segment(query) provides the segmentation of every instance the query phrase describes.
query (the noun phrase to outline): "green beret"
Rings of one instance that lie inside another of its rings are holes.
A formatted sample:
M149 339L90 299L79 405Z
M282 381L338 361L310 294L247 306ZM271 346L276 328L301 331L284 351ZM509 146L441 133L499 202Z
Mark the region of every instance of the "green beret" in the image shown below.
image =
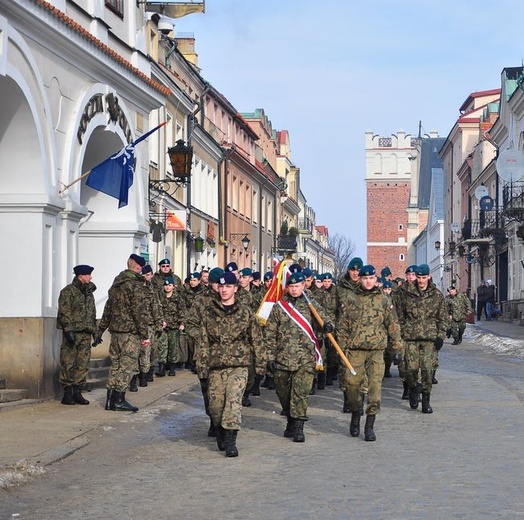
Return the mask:
M212 283L218 283L220 277L224 274L224 270L218 267L214 267L209 273L209 282Z
M415 265L411 265L407 267L405 271L405 274L410 273L416 273L417 267L419 266Z
M354 269L358 269L359 270L363 267L363 263L362 259L358 257L355 257L351 259L348 265L348 270Z
M239 275L242 276L252 276L253 274L253 272L251 268L246 268L248 267L244 268L239 271Z
M425 276L430 274L430 270L428 265L426 264L422 264L418 266L417 267L416 271L416 275L423 276Z
M302 272L295 272L290 275L287 281L287 285L290 285L302 282L306 279Z
M165 258L158 262L158 264L159 266L164 265L170 265L171 263L169 259Z
M374 266L370 265L366 265L361 268L359 272L359 276L370 276L375 274L376 272Z
M381 270L381 276L384 277L391 275L391 271L389 267L387 266Z
M332 274L328 272L321 274L322 278L322 280L327 279L331 279L332 281L333 277Z

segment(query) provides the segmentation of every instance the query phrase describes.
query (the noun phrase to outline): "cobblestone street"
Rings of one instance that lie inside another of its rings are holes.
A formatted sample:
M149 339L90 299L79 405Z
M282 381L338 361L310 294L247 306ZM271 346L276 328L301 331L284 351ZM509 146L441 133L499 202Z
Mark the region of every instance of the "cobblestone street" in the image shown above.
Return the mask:
M132 518L164 519L285 518L433 519L438 518L515 518L524 517L524 501L519 488L524 475L522 435L524 426L522 370L524 359L513 355L493 355L489 346L478 345L482 332L478 326L468 332L465 343L457 347L445 344L431 402L436 413L429 415L410 410L407 402L400 399L401 383L394 369L394 377L384 381L382 410L376 421L377 442L369 443L348 436L349 415L341 413L342 398L336 385L311 397L305 444L296 444L282 437L284 425L274 391L263 390L262 396L252 398L253 407L245 409L243 426L238 442L240 457L227 460L206 435L208 422L203 412L200 393L189 371L182 371L174 378L159 380L149 389L140 390L140 394L177 383L182 389L150 403L135 414L112 414L86 406L82 414L99 413L106 419L81 436L86 445L63 460L44 468L45 473L19 486L0 491L0 518L63 519ZM2 421L16 411L3 413Z

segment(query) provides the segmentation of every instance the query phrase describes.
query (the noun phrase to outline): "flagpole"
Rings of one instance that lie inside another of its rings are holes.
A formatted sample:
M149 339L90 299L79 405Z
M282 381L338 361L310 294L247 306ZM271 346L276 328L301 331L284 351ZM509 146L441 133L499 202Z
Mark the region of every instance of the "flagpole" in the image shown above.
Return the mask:
M337 352L352 375L358 375L340 347L334 337L331 333L325 333L328 338L331 342ZM310 310L317 321L322 328L324 325L324 321L318 313L308 296L303 292L302 294Z
M68 189L73 185L80 181L84 178L88 176L91 172L91 170L88 171L75 180L69 184L64 186L64 188L58 191L60 192L57 193L61 194Z

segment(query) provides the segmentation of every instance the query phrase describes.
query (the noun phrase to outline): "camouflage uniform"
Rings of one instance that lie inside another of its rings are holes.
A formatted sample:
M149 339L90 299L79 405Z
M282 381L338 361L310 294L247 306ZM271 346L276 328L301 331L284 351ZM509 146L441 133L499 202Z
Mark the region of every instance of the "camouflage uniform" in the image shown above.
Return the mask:
M184 289L174 289L171 297L168 297L164 291L160 299L166 324L164 331L158 343L158 351L157 358L158 362L173 367L177 363L183 363L187 362L187 358L182 357L183 353L180 350L180 325L182 324L185 312L185 304L181 291Z
M337 335L341 347L357 373L354 377L348 370L344 371L345 383L348 394L348 402L352 412L357 412L361 406L361 388L364 380L367 380L368 389L366 415L373 416L379 413L381 401L381 384L384 373L384 353L390 339L392 347L395 352L402 352L403 344L400 332L400 327L396 314L392 308L390 299L377 286L368 291L359 286L354 293L347 292L337 323Z
M140 373L148 373L155 362L157 358L158 347L158 343L162 333L163 327L163 310L158 293L150 281L144 280L144 297L146 301L145 309L147 313L148 328L149 332L150 346L140 346L138 363Z
M193 368L194 362L195 342L193 336L187 334L186 325L187 320L192 308L200 298L206 291L207 288L201 283L194 287L190 287L187 289L183 290L183 294L185 305L183 321L184 325L185 342L181 343L180 349L181 353L181 359L186 359L190 368Z
M264 352L260 326L252 310L236 301L232 306L224 307L220 301L214 300L203 310L201 329L201 343L196 350L196 360L197 372L200 379L208 379L209 411L214 424L226 430L239 430L241 423L242 397L247 383L248 367L254 362L257 374L264 374L267 361Z
M199 349L202 348L202 320L204 309L214 301L220 302L219 294L209 286L204 289L198 296L191 307L186 313L185 322L185 327L186 337L192 341L194 345L194 359L197 359ZM203 397L206 414L211 417L209 411L209 393L208 395L209 383L207 377L199 377L200 384Z
M339 300L339 305L337 311L337 320L342 312L346 298L352 300L355 293L361 287L359 281L353 281L347 272L344 276L340 278L337 285ZM348 388L346 383L350 374L344 363L340 363L339 368L339 387L344 394L344 404L343 411L346 413L350 411L350 408L348 400ZM368 388L367 381L364 379L362 383L361 392L363 395L367 394Z
M328 338L324 338L322 342L323 346L322 355L325 361L326 369L326 385L333 385L332 381L337 378L337 374L340 363L338 354ZM323 288L319 290L318 299L323 309L330 315L334 317L337 315L339 306L339 297L337 287L333 284L327 289Z
M175 291L181 290L183 285L181 279L178 275L174 274L170 268L169 272L165 273L159 271L154 274L152 279L152 283L155 288L159 294L163 294L163 289L164 283L167 278L173 278L174 282Z
M454 340L453 344L457 344L461 343L463 334L466 328L465 316L473 310L469 299L465 293L457 293L453 296L449 295L446 298L446 303L450 320L450 328L451 334Z
M316 369L316 364L314 344L291 318L284 311L279 304L274 304L265 327L265 337L270 359L276 362L276 372L274 376L277 393L285 415L289 418L303 421L307 420L307 412L308 400ZM314 329L319 327L307 304L303 297L294 298L285 293L283 300L290 303L298 311L312 324ZM324 321L334 321L319 305L316 310Z
M98 327L97 337L101 337L105 330L109 329L111 336L111 342L109 351L111 364L107 386L108 390L114 390L118 392L125 392L133 376L136 372L141 341L149 339L149 313L147 307L148 301L146 297L142 276L127 268L116 277L108 293L108 299L105 305L103 315Z
M96 289L95 284L91 282L84 284L76 276L71 283L61 290L58 302L57 328L65 332L75 332L75 341L71 346L63 336L60 352L61 371L59 377L60 383L64 386L75 386L84 387L86 380L90 363L92 337L96 332L96 313L95 302L93 293Z
M433 373L438 362L438 356L435 344L437 339L443 340L448 326L447 310L443 295L432 282L429 282L427 289L421 292L416 283L406 285L406 289L402 292L402 297L397 300L397 312L405 345L406 369L406 378L410 388L416 387L420 369L422 394L431 394Z

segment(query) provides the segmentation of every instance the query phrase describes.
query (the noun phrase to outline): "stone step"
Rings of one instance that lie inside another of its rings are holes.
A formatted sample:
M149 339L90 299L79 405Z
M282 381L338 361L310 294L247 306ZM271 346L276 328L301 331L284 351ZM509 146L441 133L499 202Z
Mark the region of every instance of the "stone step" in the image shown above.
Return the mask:
M107 356L107 358L91 359L90 366L86 382L86 389L89 391L94 388L98 388L103 387L106 385L109 373L110 365L110 360Z
M0 403L4 403L18 401L25 399L29 392L25 389L2 389L0 392Z

